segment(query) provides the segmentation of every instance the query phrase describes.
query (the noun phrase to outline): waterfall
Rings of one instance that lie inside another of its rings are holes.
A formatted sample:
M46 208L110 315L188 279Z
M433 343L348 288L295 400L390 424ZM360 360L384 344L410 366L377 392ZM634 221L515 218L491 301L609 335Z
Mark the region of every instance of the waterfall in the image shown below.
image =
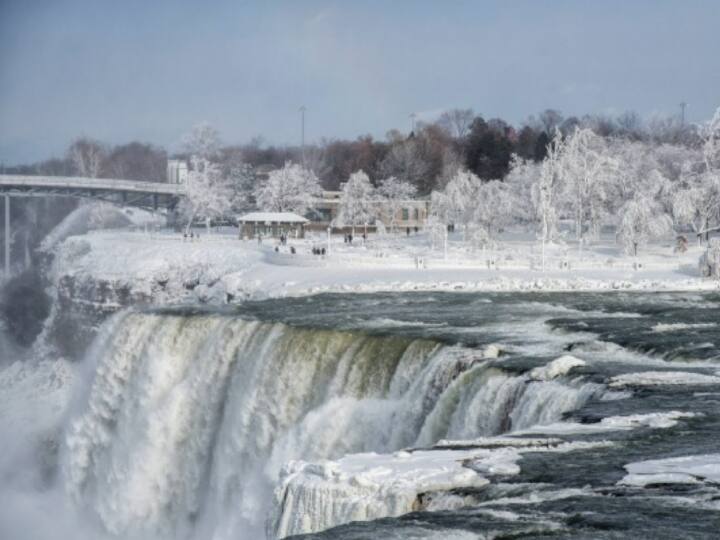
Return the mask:
M312 460L365 451L388 452L411 446L429 445L441 438L467 438L496 434L558 419L562 414L583 404L597 388L577 380L534 381L527 375L509 375L479 352L414 338L370 336L360 332L307 329L216 314L185 315L125 312L106 324L87 355L88 390L67 430L64 457L65 486L78 506L96 515L107 530L122 537L147 536L173 538L258 538L264 535L264 521L275 480L283 464L296 459Z

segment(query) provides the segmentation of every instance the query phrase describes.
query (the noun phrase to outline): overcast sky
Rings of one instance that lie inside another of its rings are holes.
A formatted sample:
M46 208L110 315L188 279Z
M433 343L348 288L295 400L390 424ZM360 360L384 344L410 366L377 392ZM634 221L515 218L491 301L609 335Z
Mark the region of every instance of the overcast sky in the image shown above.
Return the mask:
M486 117L500 117L516 123L545 108L557 108L565 114L612 113L633 109L644 115L677 113L681 100L689 103L687 115L692 122L707 118L720 102L720 4L717 0L489 1L344 1L306 0L283 1L81 0L0 0L0 161L11 164L61 155L71 139L82 134L111 143L141 140L176 149L183 134L195 123L206 120L217 127L226 143L241 143L259 134L270 143L300 143L299 106L307 105L307 140L338 137L351 138L368 133L382 138L389 128L407 129L412 111L428 119L445 108L469 107Z

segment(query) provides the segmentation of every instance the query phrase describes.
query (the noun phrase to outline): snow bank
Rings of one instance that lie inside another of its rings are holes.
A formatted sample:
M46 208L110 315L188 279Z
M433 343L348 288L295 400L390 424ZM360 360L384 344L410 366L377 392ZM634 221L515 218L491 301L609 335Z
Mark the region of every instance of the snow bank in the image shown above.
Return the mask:
M720 384L720 377L693 372L667 371L648 371L646 372L630 373L616 376L611 379L609 385L612 387L635 386L678 385L709 385Z
M628 464L624 467L628 473L618 484L644 487L650 485L671 483L690 484L706 482L713 483L720 483L720 454L707 454L705 455L686 456L664 459L643 461Z
M585 366L586 362L580 359L570 355L564 355L554 360L546 365L535 368L530 372L530 377L537 380L549 380L566 375L574 368Z

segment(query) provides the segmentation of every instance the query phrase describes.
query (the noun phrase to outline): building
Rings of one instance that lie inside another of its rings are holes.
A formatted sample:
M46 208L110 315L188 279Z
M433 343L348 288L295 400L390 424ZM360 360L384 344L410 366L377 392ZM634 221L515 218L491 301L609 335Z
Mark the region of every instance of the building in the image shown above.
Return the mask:
M275 238L279 237L283 234L291 238L303 238L308 220L303 217L291 212L252 212L238 217L239 235L241 239L246 239L270 237Z
M339 213L342 191L323 191L321 197L316 198L307 216L311 222L309 226L314 229L323 229L335 223ZM429 212L429 200L417 199L413 199L402 202L394 221L394 225L399 229L414 228L421 228L425 225ZM389 229L393 220L380 201L372 201L377 207L377 216L384 226Z
M171 184L185 184L188 177L188 165L185 160L175 159L169 159L167 163L167 182Z

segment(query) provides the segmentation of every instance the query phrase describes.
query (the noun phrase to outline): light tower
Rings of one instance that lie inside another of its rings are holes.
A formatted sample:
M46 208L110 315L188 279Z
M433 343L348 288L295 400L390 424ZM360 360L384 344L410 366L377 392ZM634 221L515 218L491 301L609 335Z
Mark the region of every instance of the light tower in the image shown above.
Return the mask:
M681 113L680 117L681 123L681 127L684 127L685 123L685 111L687 106L687 102L681 102L680 105Z
M299 110L301 114L301 153L303 168L307 167L306 166L305 145L305 116L306 108L303 104Z

